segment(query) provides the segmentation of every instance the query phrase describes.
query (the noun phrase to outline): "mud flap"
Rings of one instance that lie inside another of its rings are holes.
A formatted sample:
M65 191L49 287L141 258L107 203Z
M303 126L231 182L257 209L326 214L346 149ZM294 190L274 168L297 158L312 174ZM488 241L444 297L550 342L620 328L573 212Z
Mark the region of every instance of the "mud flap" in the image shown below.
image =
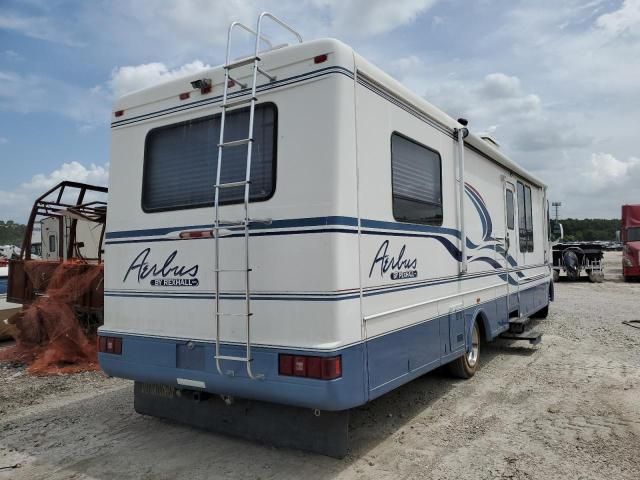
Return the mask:
M308 408L294 407L252 400L236 399L230 405L219 396L188 390L178 390L172 387L134 382L134 408L137 413L171 420L209 431L225 434L279 447L288 447L316 453L336 458L342 458L347 454L349 410L335 412L323 411L319 414Z

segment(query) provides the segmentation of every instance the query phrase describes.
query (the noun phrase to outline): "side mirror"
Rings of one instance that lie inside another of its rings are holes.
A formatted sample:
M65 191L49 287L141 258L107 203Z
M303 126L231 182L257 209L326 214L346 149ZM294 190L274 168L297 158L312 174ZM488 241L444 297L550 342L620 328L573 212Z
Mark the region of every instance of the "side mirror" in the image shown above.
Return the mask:
M563 226L561 223L554 221L551 222L550 235L550 240L555 242L560 240L564 238L564 233Z

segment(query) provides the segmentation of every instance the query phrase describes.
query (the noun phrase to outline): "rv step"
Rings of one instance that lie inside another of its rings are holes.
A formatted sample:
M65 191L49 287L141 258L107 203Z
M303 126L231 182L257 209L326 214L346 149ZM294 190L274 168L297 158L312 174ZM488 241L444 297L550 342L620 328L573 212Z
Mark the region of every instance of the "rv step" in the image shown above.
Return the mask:
M525 332L526 326L530 321L530 317L526 316L522 316L524 317L513 318L509 320L509 332L512 333L519 334Z
M248 98L244 98L237 100L232 101L221 105L222 108L231 108L245 104L251 103L253 101L258 101L257 97L246 97Z
M233 141L226 142L218 144L218 147L232 147L245 145L251 142L253 142L253 138L244 138L246 139L241 139Z
M260 57L256 56L251 56L236 61L228 64L223 67L228 70L229 70L242 67L243 66L251 64L255 61L260 61Z
M521 333L506 332L501 334L500 338L504 339L515 340L524 340L529 341L530 344L535 345L541 343L542 337L542 333L537 332L533 331Z
M261 74L266 77L272 82L276 80L276 76L273 76L269 74L259 67L257 67L257 71Z
M333 412L329 411L318 412L311 409L237 398L232 402L225 402L220 396L186 390L180 390L164 387L160 392L156 393L153 385L134 382L134 408L137 413L159 417L189 425L193 427L274 446L308 451L341 459L347 454L349 433L349 410Z

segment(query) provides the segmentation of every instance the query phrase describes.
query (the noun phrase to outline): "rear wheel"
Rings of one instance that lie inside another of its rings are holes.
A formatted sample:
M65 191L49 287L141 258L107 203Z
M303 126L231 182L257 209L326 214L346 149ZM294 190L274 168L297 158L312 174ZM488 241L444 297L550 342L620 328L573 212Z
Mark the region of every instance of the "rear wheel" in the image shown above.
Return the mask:
M475 374L479 367L480 351L480 330L477 322L474 322L472 330L472 338L470 350L464 355L449 364L449 370L454 376L465 379L471 378Z

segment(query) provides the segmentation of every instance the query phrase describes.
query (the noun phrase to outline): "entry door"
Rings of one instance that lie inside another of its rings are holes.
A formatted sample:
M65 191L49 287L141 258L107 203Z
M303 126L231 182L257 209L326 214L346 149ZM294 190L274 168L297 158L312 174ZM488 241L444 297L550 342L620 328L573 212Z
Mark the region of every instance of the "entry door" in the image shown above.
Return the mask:
M516 189L514 185L509 182L505 182L504 194L505 210L504 253L504 257L506 288L506 307L507 319L509 313L518 308L518 293L517 270L513 270L518 266L519 239L516 228L517 212Z

